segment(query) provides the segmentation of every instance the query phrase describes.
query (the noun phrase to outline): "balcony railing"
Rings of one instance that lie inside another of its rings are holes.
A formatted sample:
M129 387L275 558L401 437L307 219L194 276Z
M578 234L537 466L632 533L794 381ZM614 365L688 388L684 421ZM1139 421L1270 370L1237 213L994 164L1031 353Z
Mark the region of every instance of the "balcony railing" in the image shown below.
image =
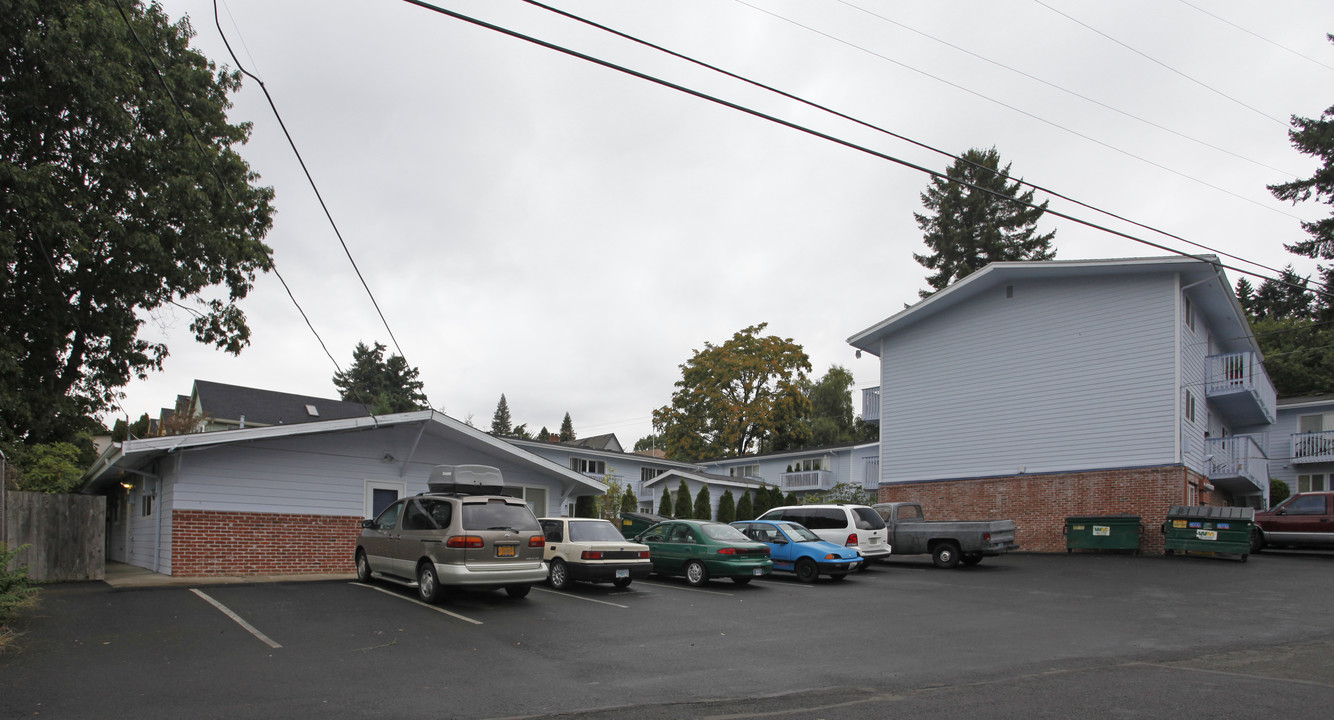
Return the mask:
M879 421L881 412L880 395L880 387L863 388L862 415L862 419L866 421Z
M830 490L833 486L833 472L825 470L807 471L784 473L779 476L780 486L784 492L813 490Z
M1206 359L1207 367L1206 394L1211 403L1238 425L1248 425L1272 423L1275 419L1276 391L1256 353L1244 352L1210 356Z
M1291 434L1291 462L1296 463L1329 463L1334 462L1334 431L1316 432Z
M1248 435L1206 439L1206 448L1208 480L1223 487L1234 495L1250 495L1263 492L1268 486L1268 458L1254 438Z

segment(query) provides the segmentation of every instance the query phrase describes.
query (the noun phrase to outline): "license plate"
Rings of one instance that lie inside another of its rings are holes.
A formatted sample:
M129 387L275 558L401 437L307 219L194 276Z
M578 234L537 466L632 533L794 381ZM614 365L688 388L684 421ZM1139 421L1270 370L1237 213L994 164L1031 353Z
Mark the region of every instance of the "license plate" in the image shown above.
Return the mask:
M763 574L763 569L761 568L754 568L753 571L753 575L758 576L762 576Z
M615 572L615 577L618 579L624 578L628 578L630 574L629 569L617 569Z
M496 557L516 557L516 546L512 545L498 545L496 548Z
M1201 540L1216 541L1217 539L1217 532L1212 530L1197 530L1197 539Z

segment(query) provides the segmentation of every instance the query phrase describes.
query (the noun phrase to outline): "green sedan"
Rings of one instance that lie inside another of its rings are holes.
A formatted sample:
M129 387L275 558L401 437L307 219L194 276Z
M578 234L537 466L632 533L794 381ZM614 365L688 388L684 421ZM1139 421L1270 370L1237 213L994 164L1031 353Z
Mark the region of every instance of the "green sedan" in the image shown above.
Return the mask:
M648 546L654 573L683 576L691 586L705 585L712 577L726 577L738 584L745 584L755 577L771 574L773 567L768 546L751 540L735 528L721 523L691 520L671 520L652 525L634 540Z

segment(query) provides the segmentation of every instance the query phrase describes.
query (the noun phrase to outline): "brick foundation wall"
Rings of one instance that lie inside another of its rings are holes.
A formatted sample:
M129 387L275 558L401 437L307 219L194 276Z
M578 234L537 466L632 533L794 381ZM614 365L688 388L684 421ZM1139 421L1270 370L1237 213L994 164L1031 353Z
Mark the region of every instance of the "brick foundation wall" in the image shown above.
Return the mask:
M349 573L354 570L352 557L360 530L361 517L293 514L174 510L172 517L172 575L179 576L302 574Z
M1139 515L1144 525L1141 552L1162 553L1164 541L1160 529L1171 506L1187 504L1191 483L1196 484L1200 504L1226 505L1226 499L1221 492L1206 492L1204 477L1179 465L1150 468L1045 474L885 485L879 491L879 502L912 501L922 503L927 519L987 520L1012 519L1016 524L1017 541L1025 551L1058 552L1067 549L1063 532L1065 517L1081 515Z

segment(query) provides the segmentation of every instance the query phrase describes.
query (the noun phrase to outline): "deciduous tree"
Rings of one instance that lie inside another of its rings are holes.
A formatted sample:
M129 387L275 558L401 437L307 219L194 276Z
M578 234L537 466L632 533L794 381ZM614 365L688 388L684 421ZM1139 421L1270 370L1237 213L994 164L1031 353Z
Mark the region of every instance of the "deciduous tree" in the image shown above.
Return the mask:
M1056 256L1051 244L1055 231L1039 235L1036 224L1046 212L1047 200L1033 208L1034 190L1023 191L1021 183L1010 179L1010 163L1001 168L999 154L994 147L988 150L970 149L946 170L947 178L934 177L920 199L927 212L914 215L930 253L913 255L915 260L934 273L926 278L931 289L919 291L920 297L925 298L993 261L1048 260Z
M250 331L239 303L248 295L257 274L271 268L271 251L262 241L272 223L272 189L255 185L257 177L234 148L248 139L250 125L228 123L229 95L240 87L240 73L221 70L189 44L194 33L185 19L172 24L159 5L133 0L46 0L5 3L0 33L0 185L0 431L5 439L33 443L68 439L123 396L122 386L162 367L169 348L139 338L141 324L171 304L193 313L190 327L197 340L236 355L249 343Z

